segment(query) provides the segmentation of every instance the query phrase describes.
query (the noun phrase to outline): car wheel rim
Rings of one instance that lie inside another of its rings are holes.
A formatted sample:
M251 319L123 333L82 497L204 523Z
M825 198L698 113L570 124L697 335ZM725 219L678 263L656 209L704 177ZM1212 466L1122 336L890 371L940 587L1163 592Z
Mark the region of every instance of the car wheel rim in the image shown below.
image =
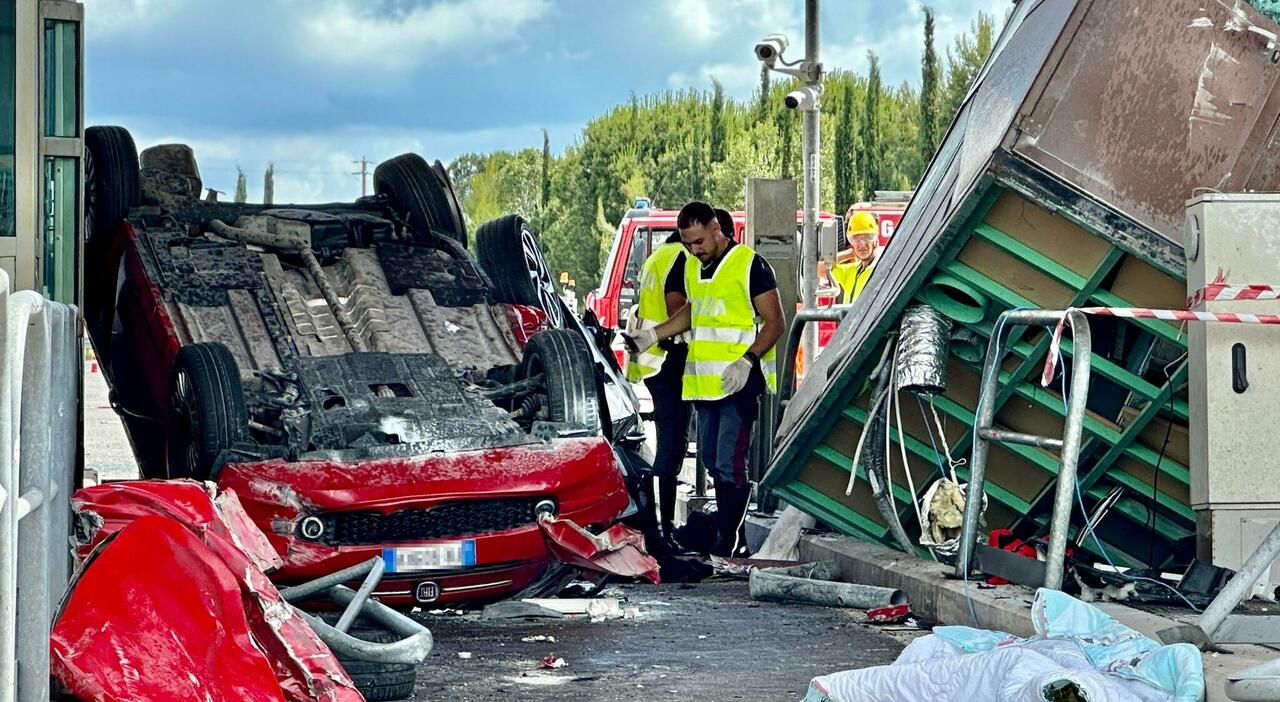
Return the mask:
M552 326L558 328L563 327L564 321L559 299L555 291L553 280L538 243L531 230L525 226L521 228L521 242L526 268L542 309L546 312Z
M199 460L199 448L193 438L198 436L197 417L194 410L195 400L191 381L186 371L180 370L175 377L174 389L171 401L171 406L174 413L174 425L171 429L175 441L182 444L182 452L184 475L193 475Z
M93 225L96 208L96 174L92 152L86 149L84 153L84 226L83 236L86 242L91 237L93 230Z

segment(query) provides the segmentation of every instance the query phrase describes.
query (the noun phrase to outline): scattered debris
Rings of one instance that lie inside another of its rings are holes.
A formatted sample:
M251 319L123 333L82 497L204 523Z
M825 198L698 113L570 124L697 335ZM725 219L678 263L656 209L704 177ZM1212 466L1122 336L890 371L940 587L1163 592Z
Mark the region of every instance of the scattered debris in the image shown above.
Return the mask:
M910 617L911 609L909 604L904 604L885 607L874 608L867 611L867 622L877 624L894 624L905 621Z
M551 652L541 659L539 663L539 668L552 669L557 669L567 667L567 662L561 657L556 656L555 652Z
M627 616L618 599L610 598L532 598L520 600L509 600L489 605L483 608L481 619L523 619L527 618L570 619L586 618L592 621L622 618Z
M471 659L473 655L471 652L463 652L461 651L456 654L459 659L467 660Z
M959 626L943 627L910 643L893 664L820 676L812 681L808 698L828 702L887 702L908 699L942 699L961 689L971 699L1000 699L1015 702L1042 702L1048 693L1055 700L1087 699L1097 702L1139 699L1187 702L1201 699L1205 688L1200 654L1190 643L1164 646L1123 625L1097 609L1059 591L1039 589L1031 612L1037 635L1023 639L1005 633Z
M543 642L556 643L555 636L537 635L535 636L527 636L522 638L521 640L528 643L539 642Z
M658 562L645 551L644 539L641 533L622 524L615 524L600 535L595 535L573 522L565 519L543 518L539 523L549 549L564 563L596 571L600 571L624 577L645 578L656 584L660 582Z
M899 590L853 583L841 582L838 567L829 561L782 568L766 568L752 570L750 577L750 593L754 599L771 601L804 603L838 607L849 607L863 609L905 604L907 596Z
M754 556L762 559L799 561L799 541L804 530L813 528L816 524L816 519L792 505L788 505L771 528L769 534Z

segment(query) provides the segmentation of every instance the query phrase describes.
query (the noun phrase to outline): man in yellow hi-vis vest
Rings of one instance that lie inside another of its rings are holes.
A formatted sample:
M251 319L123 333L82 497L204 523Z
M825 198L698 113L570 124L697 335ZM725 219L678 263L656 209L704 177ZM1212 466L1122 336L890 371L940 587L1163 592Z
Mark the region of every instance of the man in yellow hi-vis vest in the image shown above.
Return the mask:
M873 273L878 245L879 229L879 221L875 214L867 211L850 212L846 230L846 239L850 245L848 249L841 251L837 262L832 269L832 277L843 293L841 303L850 304L860 295Z
M674 515L679 473L686 453L691 406L682 396L682 380L688 348L685 339L672 338L628 356L626 372L629 382L645 382L653 401L653 420L656 427L656 445L653 472L658 481L659 533L666 550L678 550L674 540ZM639 276L639 300L628 321L627 329L631 334L656 327L688 302L681 290L666 291L668 278L673 270L682 278L687 251L677 232L673 232L666 242L656 248L643 264Z
M694 201L682 208L677 220L682 240L699 264L688 261L684 271L684 291L690 303L654 329L640 330L626 342L636 350L644 350L661 340L689 330L691 337L683 379L683 398L694 402L697 413L699 449L703 460L715 482L719 535L713 554L730 555L738 551L738 537L751 492L746 465L752 427L757 417L760 394L775 390L774 346L782 333L784 324L775 275L766 261L745 245L737 244L726 236L711 205Z

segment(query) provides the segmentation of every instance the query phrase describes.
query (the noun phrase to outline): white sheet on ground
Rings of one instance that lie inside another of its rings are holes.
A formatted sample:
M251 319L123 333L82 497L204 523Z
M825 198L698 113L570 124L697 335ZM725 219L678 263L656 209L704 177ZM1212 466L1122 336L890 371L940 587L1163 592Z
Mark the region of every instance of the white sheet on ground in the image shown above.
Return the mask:
M911 642L893 664L821 676L813 680L804 702L894 702L916 700L932 702L989 700L993 702L1041 702L1051 699L1050 693L1065 684L1075 684L1081 699L1091 702L1198 702L1205 690L1200 652L1191 644L1162 645L1125 626L1095 608L1059 591L1039 589L1031 612L1037 635L1024 639L1000 632L957 626L937 627L934 633Z

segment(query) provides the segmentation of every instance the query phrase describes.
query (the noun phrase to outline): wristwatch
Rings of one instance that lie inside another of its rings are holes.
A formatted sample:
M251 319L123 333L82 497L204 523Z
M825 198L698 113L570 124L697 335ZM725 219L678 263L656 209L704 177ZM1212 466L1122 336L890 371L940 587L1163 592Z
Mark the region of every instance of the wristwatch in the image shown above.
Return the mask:
M743 356L749 359L753 365L757 365L759 362L759 357L754 353L748 350L749 351L744 352Z

